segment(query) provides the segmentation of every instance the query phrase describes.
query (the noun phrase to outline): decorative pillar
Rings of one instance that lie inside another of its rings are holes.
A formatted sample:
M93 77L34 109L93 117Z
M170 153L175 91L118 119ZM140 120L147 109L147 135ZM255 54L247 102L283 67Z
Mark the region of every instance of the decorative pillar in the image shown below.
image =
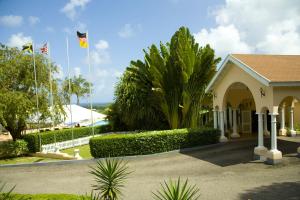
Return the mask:
M236 138L240 137L239 133L237 131L237 109L235 108L231 109L233 110L233 133L231 135L232 138Z
M294 129L294 107L290 107L290 135L293 136L291 137L296 136L296 131Z
M227 117L227 111L225 108L224 113L224 122L225 132L228 132L228 128Z
M218 127L218 123L217 114L218 114L217 110L213 110L214 124L214 128L217 129Z
M230 106L228 109L228 111L229 117L228 115L229 119L229 125L228 126L230 130L232 127L232 110Z
M286 131L285 126L285 104L283 104L281 108L281 127L279 131L279 135L286 136L287 129Z
M271 150L267 152L267 163L272 164L276 164L280 162L281 162L282 158L282 153L277 148L277 132L276 125L277 121L276 120L276 116L279 114L277 113L270 113L271 117Z
M224 123L224 113L223 111L219 111L220 121L220 125L221 135L219 141L222 142L227 142L228 140L226 136L225 138Z
M255 159L264 160L266 155L266 153L268 149L265 147L264 146L263 129L263 113L256 113L258 116L258 143L257 147L254 148L254 155Z
M263 114L264 116L264 121L263 119L264 129L264 135L266 136L270 136L270 133L267 128L267 111Z

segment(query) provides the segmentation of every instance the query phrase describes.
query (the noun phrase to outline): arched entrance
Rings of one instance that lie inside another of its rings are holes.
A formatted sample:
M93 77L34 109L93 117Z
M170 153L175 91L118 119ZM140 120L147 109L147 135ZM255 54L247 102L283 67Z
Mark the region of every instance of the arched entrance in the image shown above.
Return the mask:
M228 87L225 93L223 100L224 113L225 117L224 122L226 135L230 138L238 138L241 136L251 136L257 134L258 127L256 111L256 104L252 94L249 88L243 83L239 82L235 82Z

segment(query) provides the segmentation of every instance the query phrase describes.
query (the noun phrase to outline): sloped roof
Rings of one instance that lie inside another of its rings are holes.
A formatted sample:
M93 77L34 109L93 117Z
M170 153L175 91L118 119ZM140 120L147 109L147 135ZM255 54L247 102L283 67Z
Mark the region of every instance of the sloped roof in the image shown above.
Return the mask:
M254 71L268 79L271 82L293 82L300 81L300 55L272 55L238 54L232 54L232 56L240 61L249 67Z
M221 74L224 74L225 68L228 66L227 63L230 62L234 63L237 67L239 67L251 76L263 84L267 86L300 86L300 55L272 55L250 54L229 54L223 62L221 66L218 71L208 85L205 92L211 90L216 81L221 78Z

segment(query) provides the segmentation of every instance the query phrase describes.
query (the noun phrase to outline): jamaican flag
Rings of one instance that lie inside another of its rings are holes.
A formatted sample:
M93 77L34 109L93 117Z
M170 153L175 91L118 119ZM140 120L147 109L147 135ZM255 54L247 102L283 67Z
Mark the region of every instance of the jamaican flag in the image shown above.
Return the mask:
M22 46L22 51L29 52L29 53L33 53L33 47L32 43L28 43Z
M77 32L77 36L79 40L79 44L81 48L87 48L88 46L87 38L87 34L85 33L80 33L78 30Z

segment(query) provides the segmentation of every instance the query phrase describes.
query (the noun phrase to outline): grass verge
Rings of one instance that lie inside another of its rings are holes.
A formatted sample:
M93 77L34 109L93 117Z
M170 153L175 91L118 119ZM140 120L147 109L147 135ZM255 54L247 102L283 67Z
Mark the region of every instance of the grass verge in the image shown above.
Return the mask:
M90 146L88 145L84 145L82 146L78 146L76 147L63 150L61 150L61 152L66 153L68 153L70 155L74 155L74 149L79 149L80 155L83 159L89 159L93 158L90 152Z

